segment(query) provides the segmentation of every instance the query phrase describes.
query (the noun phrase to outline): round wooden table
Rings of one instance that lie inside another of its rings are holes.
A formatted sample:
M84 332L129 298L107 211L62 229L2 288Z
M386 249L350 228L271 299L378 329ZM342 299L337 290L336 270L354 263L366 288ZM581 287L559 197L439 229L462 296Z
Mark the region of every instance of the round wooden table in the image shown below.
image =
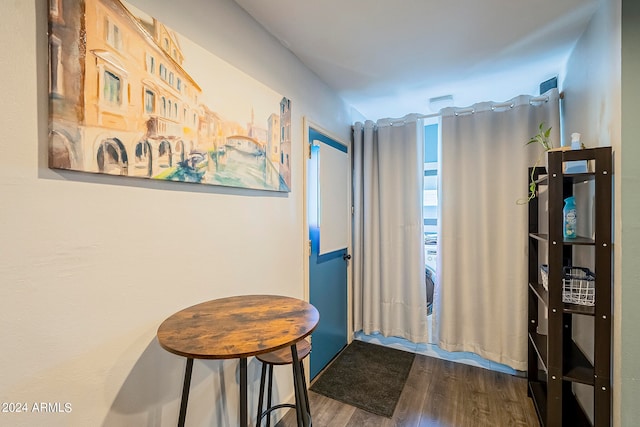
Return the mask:
M314 306L305 301L289 297L269 295L244 295L213 300L192 306L175 313L164 321L157 330L159 344L167 351L187 358L178 426L184 427L193 362L194 359L240 359L240 426L247 427L247 358L290 346L294 363L294 388L298 425L309 426L309 415L303 408L304 384L298 362L296 343L311 334L318 324L319 314Z

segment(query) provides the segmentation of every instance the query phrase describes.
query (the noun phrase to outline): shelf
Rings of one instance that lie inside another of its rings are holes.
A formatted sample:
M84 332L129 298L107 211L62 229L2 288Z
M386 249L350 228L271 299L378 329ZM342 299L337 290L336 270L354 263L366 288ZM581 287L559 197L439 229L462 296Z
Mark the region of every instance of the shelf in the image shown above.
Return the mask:
M607 376L611 370L611 299L612 253L613 245L611 240L613 171L611 146L586 149L548 152L548 167L528 168L528 179L533 178L537 186L545 186L547 202L543 204L538 198L530 200L528 214L529 218L528 259L528 318L529 322L528 347L529 362L527 366L529 395L533 402L542 427L570 426L574 427L591 426L590 417L600 427L609 427L611 423L611 379ZM562 302L562 274L564 266L579 260L574 258L584 252L579 246L591 246L594 258L589 266L597 276L594 286L597 297L596 306L587 306ZM585 197L584 191L596 202L591 217L593 234L565 240L562 229L564 200L572 195L579 199ZM573 340L574 319L579 315L594 317L592 339L578 341L589 355L594 354L591 362ZM593 395L586 413L574 393L575 384L582 384L592 390ZM592 172L569 174L562 172L569 161L587 161ZM538 281L541 262L549 265L549 278L553 277L548 290ZM538 334L536 328L546 311L548 336ZM546 225L548 231L540 228Z
M572 393L570 393L562 398L566 401L566 410L562 413L563 419L562 426L581 427L593 427L587 416L583 408L581 407L576 398Z
M595 240L588 238L579 236L573 239L564 239L563 242L564 245L595 245Z
M564 181L571 184L572 183L577 183L590 181L595 179L595 173L591 172L587 172L589 173L568 174L564 174L563 177Z
M594 385L595 378L593 365L589 361L577 345L572 340L569 347L569 354L566 354L565 371L562 378L568 381L590 385Z
M586 173L564 174L563 177L564 182L571 184L573 183L577 183L591 181L595 179L595 173L591 172ZM536 185L541 186L548 185L548 175L544 174L539 176L539 178L535 180Z
M563 311L566 313L576 314L590 316L595 316L595 306L590 306L580 305L576 304L564 303L564 307Z
M537 333L535 334L529 334L529 339L533 346L543 367L544 371L548 371L547 366L547 336L543 335Z
M593 149L568 150L562 151L562 157L563 161L594 160L594 153L597 148Z
M579 404L576 398L571 392L562 398L566 401L566 406L567 410L563 411L563 425L575 427L593 427L584 410ZM541 427L546 427L547 423L547 391L546 382L539 380L528 381L529 390Z
M529 233L529 237L533 238L537 240L544 241L544 242L548 241L548 236L547 234L539 233Z
M565 245L595 245L595 240L588 238L579 236L573 239L564 239L562 243ZM545 241L545 242L549 241L549 236L545 233L529 233L529 237L533 238L540 241Z
M529 381L529 388L530 392L538 418L542 427L545 427L545 422L547 419L546 413L547 411L547 399L546 386L543 382L537 381Z
M545 173L544 175L541 175L537 180L536 178L535 182L538 186L543 185L547 185L548 177Z
M542 302L547 306L548 306L548 292L541 283L533 283L535 284L530 283L529 285L531 289Z
M595 316L595 307L568 303L563 303L563 311L566 313L576 314L590 316ZM547 306L549 305L549 294L548 292L541 283L536 283L534 284L530 283L529 286L530 288L541 301Z

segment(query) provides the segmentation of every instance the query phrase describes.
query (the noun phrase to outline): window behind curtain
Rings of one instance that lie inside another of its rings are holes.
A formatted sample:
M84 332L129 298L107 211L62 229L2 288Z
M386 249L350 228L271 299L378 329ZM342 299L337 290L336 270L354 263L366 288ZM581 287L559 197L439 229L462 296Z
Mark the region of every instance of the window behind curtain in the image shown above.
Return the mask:
M438 210L438 175L439 171L438 154L438 130L439 124L436 122L425 125L424 138L424 183L423 206L424 228L425 254L425 264L435 272L436 268L437 248Z

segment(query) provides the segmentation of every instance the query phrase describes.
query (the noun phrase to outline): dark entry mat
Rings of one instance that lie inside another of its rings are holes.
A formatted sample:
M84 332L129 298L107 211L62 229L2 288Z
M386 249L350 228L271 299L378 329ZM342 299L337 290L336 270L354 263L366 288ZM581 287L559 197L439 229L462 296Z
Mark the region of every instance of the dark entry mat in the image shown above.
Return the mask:
M372 413L390 418L392 416L414 360L415 354L378 345L354 340L318 378L311 386L310 390L328 397L362 409Z

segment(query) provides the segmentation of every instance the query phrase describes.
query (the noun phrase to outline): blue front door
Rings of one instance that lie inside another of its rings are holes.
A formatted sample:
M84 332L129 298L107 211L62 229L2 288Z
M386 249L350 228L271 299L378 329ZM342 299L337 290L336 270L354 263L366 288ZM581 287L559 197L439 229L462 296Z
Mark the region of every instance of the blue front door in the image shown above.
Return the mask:
M350 220L350 202L347 198L349 182L350 170L347 147L311 128L309 128L309 140L312 145L308 182L309 188L309 237L311 244L311 254L309 260L309 273L310 301L320 312L320 322L312 337L313 348L310 358L310 373L312 379L347 345L347 267L347 245L339 242L349 242L348 236L330 236L331 230L337 230L341 234L349 234L344 229L344 223ZM328 180L323 178L323 174L330 175ZM341 219L342 211L345 217Z

